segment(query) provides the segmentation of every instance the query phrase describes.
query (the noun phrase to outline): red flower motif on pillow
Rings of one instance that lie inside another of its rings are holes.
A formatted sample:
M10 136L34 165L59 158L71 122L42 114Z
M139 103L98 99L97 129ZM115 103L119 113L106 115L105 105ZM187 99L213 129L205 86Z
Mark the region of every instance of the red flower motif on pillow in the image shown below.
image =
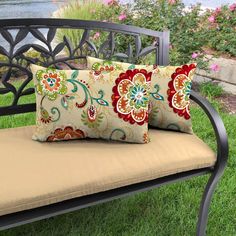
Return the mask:
M62 128L58 128L54 131L52 135L47 138L47 141L51 142L53 141L68 140L77 139L81 139L85 138L85 135L83 131L79 129L74 129L70 126L68 126L63 129Z
M144 69L135 69L133 70L128 70L125 72L120 74L116 80L116 84L113 88L112 103L115 112L118 113L118 116L123 119L123 120L132 124L137 123L138 125L142 125L146 122L148 122L148 113L149 93L151 81L152 72L148 72Z
M196 65L195 64L191 64L189 65L184 65L181 67L176 69L175 73L173 73L171 77L173 79L168 83L169 88L167 92L168 96L169 106L174 109L172 110L176 113L181 117L183 117L187 120L190 119L190 111L189 106L190 108L190 102L189 98L191 90L192 81L192 77L196 69Z

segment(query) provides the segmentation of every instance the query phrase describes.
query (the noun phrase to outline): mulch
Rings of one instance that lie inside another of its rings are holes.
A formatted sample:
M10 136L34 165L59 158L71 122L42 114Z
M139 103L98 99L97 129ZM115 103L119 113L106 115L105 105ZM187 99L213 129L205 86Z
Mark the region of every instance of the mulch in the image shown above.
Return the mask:
M226 93L220 96L215 98L218 102L219 101L222 106L223 110L228 113L232 115L236 115L236 95L232 94L228 94ZM200 92L199 88L199 84L195 82L194 81L192 88L194 91L199 92Z
M224 107L226 109L227 113L232 114L236 114L236 95L226 94L223 95L217 98Z

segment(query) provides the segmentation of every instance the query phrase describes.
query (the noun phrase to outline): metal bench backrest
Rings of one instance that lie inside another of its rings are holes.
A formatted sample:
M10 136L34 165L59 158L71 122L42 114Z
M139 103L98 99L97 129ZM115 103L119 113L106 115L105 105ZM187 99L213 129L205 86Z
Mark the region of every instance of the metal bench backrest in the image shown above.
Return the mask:
M34 93L34 89L31 82L33 76L28 66L32 63L42 65L46 67L51 66L61 69L62 65L73 69L77 69L76 64L80 60L84 59L89 55L99 58L110 59L114 58L132 63L137 63L140 59L149 54L154 53L155 61L156 65L167 65L169 62L169 31L159 32L127 25L120 25L111 23L92 21L61 19L9 19L0 21L0 116L30 112L35 111L36 107L35 103L31 103L21 104L19 99L24 96L28 96ZM82 32L77 44L73 43L67 35L63 36L58 41L57 33L63 29L69 29L75 32ZM122 51L117 42L117 37L124 37L128 39L127 47ZM107 35L100 38L100 44L95 43L91 38L97 30ZM1 100L6 99L6 94L12 94L8 96L11 100L8 106L2 105ZM33 50L41 56L37 57L33 54L28 54ZM150 45L144 45L143 37L145 37L145 42L151 42ZM19 82L15 82L18 78ZM61 54L62 51L66 53Z

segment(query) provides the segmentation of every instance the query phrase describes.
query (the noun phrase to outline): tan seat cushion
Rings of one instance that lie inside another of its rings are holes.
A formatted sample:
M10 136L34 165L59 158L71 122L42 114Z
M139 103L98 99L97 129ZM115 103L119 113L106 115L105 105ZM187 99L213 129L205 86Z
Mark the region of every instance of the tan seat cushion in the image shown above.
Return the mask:
M42 206L80 196L86 195L165 176L180 172L206 167L213 166L216 160L214 152L202 141L194 135L174 132L170 131L150 130L151 143L147 144L138 144L110 143L105 141L83 140L55 143L40 143L32 140L31 137L35 127L23 127L21 128L0 130L0 215L1 215Z

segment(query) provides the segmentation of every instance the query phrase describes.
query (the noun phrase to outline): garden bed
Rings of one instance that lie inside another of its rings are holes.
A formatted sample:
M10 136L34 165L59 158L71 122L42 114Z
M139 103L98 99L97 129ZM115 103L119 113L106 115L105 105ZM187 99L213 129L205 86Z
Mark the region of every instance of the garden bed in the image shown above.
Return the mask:
M181 0L171 0L166 1L160 0L152 0L148 1L142 0L138 0L131 4L124 5L115 0L89 0L82 4L78 2L74 3L73 2L66 5L53 14L53 17L92 20L96 20L110 22L128 24L160 31L167 29L171 30L170 58L173 65L182 64L190 62L197 62L200 69L211 69L214 73L221 69L221 68L208 63L209 61L207 56L209 53L215 55L235 59L236 55L236 49L235 32L236 24L235 20L236 14L236 4L220 6L214 10L206 9L203 12L200 5L194 5L186 11L186 7ZM99 32L94 32L93 42L96 46L104 36ZM69 32L68 36L72 42L78 41L79 34L73 34ZM122 39L118 42L121 48L127 45L128 39ZM150 40L145 43L150 44Z

